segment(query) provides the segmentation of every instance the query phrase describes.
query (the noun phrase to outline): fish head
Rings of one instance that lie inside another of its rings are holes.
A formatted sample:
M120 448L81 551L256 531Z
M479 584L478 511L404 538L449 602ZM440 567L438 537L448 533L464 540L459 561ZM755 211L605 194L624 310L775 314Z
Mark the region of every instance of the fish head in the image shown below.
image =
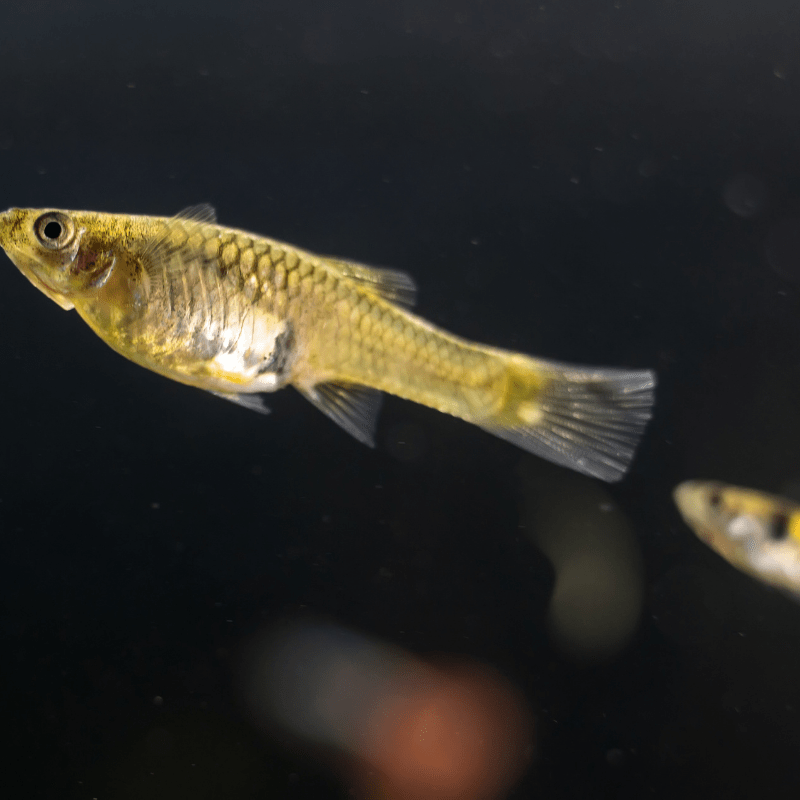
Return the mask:
M686 524L691 528L700 540L738 567L743 560L753 537L758 535L759 522L756 518L746 515L738 489L716 481L697 481L684 481L673 490L673 499Z
M673 492L673 499L686 524L694 530L700 538L710 544L709 539L714 537L709 529L724 525L723 486L717 482L705 481L685 481L677 486Z
M0 245L19 270L41 291L61 307L68 310L75 306L76 298L84 297L102 284L113 267L116 258L113 245L120 238L110 215L100 215L89 212L75 212L53 209L22 209L12 208L0 214Z
M673 497L683 518L701 540L736 567L765 582L791 585L793 591L800 587L800 506L784 498L757 491L711 481L691 481L680 484L674 491Z

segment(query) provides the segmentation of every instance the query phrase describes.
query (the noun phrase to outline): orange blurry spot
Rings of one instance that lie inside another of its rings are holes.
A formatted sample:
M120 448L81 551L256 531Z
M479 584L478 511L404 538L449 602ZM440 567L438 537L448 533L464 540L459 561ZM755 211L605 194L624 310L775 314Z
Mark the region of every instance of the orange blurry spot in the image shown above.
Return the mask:
M387 778L381 794L388 800L425 800L458 798L462 800L481 800L500 797L520 773L526 764L531 743L529 722L517 695L502 679L486 670L464 666L440 670L419 666L409 675L405 675L404 691L374 716L369 727L372 741L366 744L367 760Z
M325 623L295 624L253 645L242 674L243 693L257 718L296 739L298 747L310 744L313 758L326 760L345 780L353 793L364 800L501 800L527 766L532 750L532 723L523 697L495 671L459 657L432 665L403 650L382 644L343 628Z
M388 757L392 765L395 776L404 780L422 779L430 783L440 783L447 785L471 782L469 773L480 773L484 756L483 739L485 723L480 709L470 707L470 703L462 698L440 695L431 699L426 707L412 710L395 732Z

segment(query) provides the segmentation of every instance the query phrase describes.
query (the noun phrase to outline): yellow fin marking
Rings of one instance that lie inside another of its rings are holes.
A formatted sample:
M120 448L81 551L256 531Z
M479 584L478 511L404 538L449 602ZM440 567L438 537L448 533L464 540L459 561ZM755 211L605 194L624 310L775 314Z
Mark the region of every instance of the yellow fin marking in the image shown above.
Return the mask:
M520 419L527 425L535 425L540 423L544 416L544 414L539 404L529 401L524 401L519 404L517 412Z
M789 535L794 541L800 542L800 511L793 512L790 517L788 526L789 530Z

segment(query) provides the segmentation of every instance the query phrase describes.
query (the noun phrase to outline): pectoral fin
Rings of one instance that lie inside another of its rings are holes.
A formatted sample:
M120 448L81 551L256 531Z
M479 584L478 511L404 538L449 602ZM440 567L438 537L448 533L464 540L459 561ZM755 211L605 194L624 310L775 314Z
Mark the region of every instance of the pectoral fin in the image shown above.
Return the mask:
M309 389L297 388L301 393L320 410L358 440L370 447L375 447L374 436L382 395L380 391L359 384L342 384L331 382L316 385Z
M206 203L184 209L174 217L166 220L151 240L146 243L141 254L141 264L148 278L150 284L155 290L167 294L168 308L172 308L175 299L173 295L184 279L194 269L199 270L216 267L216 256L209 252L193 240L193 235L202 231L204 225L216 223L216 214L214 208Z

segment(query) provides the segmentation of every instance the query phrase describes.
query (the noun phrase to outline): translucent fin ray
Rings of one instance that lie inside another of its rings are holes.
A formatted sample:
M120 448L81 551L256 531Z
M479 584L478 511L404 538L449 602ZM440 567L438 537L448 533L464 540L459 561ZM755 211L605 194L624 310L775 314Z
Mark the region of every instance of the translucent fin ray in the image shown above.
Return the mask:
M256 412L265 415L271 412L260 395L247 393L228 393L212 391L210 393L215 396L233 403L242 407Z
M610 369L593 369L518 358L508 367L513 371L525 371L524 361L530 374L543 373L545 378L540 394L531 396L530 404L533 410L527 423L510 411L520 403L509 403L504 411L490 422L481 425L485 430L539 456L608 482L619 481L628 469L642 434L652 414L656 379L652 371L633 371Z
M332 266L338 273L371 290L385 299L408 308L413 307L416 301L417 287L412 277L406 272L394 269L373 267L354 262L328 257L324 257L325 262Z
M175 215L175 219L180 219L188 221L196 222L200 224L215 224L217 220L216 210L213 206L207 203L203 203L186 207Z
M189 245L190 238L205 225L216 223L216 212L210 204L199 204L184 209L172 218L167 219L159 232L147 243L142 252L141 263L154 285L166 293L170 291L169 283L172 278L184 274L193 269L217 268L216 258L209 255L203 247Z
M370 447L375 447L374 437L382 396L380 391L361 385L330 382L316 385L310 389L299 389L303 395L321 411L358 440Z

